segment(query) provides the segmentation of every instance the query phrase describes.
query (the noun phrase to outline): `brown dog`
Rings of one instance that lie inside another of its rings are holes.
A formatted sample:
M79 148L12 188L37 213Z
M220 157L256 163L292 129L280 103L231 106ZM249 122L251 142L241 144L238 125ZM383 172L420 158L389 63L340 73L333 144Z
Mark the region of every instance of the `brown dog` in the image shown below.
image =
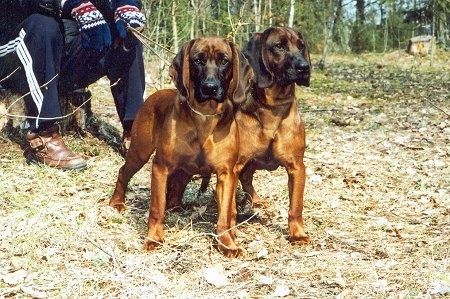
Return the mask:
M274 170L282 165L287 170L290 205L288 222L289 240L296 243L310 243L310 238L304 231L302 212L303 208L303 197L305 185L305 166L303 162L305 147L305 128L299 114L295 92L295 84L309 86L311 66L308 48L306 41L298 31L284 27L271 27L260 33L255 34L242 52L246 56L252 67L255 75L251 92L237 110L236 115L240 137L239 157L236 166L244 192L252 198L253 204L265 206L267 202L259 197L252 184L254 172L259 169Z
M242 250L234 243L236 218L235 191L238 179L234 167L238 156L237 145L239 141L237 128L233 113L234 105L244 100L246 86L241 84L240 78L251 71L249 66L241 68L240 63L246 63L245 59L239 59L239 52L234 44L223 38L211 37L195 39L185 43L182 49L175 57L170 68L170 73L177 89L157 91L149 97L138 112L131 131L131 144L127 154L125 164L120 168L115 189L109 205L122 212L125 207L125 192L130 178L148 162L152 153L156 150L152 166L151 191L151 199L148 223L148 234L144 245L147 250L151 250L163 242L163 230L165 209L178 203L187 184L193 174L215 173L217 177L216 193L218 205L217 235L218 249L227 257L242 255Z

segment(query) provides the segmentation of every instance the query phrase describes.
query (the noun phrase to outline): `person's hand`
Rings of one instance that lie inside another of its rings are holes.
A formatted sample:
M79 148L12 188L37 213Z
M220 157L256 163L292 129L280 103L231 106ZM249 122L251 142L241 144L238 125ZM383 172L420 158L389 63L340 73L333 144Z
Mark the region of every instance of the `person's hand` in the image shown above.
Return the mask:
M39 0L38 2L39 8L39 12L40 10L43 14L48 15L54 17L59 17L60 13L60 3L59 1L51 0Z
M140 10L137 6L133 5L132 1L122 1L118 1L122 4L115 9L114 17L117 30L121 39L125 39L127 35L127 27L131 27L141 32L144 28L146 20L145 16Z
M89 1L83 1L77 6L70 11L72 16L77 23L81 38L83 48L90 50L94 50L100 53L111 45L111 35L110 30L100 11Z
M28 15L33 13L37 13L56 18L60 18L60 0L20 0L21 9Z

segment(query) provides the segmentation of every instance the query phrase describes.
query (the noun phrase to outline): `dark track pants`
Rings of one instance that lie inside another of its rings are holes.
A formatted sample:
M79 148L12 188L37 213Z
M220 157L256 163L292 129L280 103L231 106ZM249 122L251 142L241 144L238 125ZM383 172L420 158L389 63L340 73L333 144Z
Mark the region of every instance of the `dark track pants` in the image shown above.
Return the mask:
M50 17L38 14L33 14L24 20L12 34L7 44L0 44L0 79L5 78L18 68L9 78L0 83L5 88L21 94L31 93L25 99L29 119L30 129L34 130L40 127L45 127L47 123L54 123L53 119L61 116L59 94L67 93L82 87L86 87L106 75L110 80L112 93L119 118L123 125L129 126L142 103L145 86L144 67L141 43L129 50L125 50L120 46L101 54L86 51L81 45L81 38L78 32L75 22L66 19L62 24Z

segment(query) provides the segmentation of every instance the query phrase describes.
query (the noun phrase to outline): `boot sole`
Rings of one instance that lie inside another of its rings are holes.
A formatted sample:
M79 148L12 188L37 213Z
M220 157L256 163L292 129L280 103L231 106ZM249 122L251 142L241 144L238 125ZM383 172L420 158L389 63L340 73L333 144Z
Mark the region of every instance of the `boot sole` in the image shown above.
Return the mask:
M50 168L52 168L64 170L84 170L87 168L87 164L86 162L73 165L65 167L54 166L50 166L40 161L32 154L28 153L28 156L25 152L26 156L26 160L28 164L32 164L42 166L46 166Z

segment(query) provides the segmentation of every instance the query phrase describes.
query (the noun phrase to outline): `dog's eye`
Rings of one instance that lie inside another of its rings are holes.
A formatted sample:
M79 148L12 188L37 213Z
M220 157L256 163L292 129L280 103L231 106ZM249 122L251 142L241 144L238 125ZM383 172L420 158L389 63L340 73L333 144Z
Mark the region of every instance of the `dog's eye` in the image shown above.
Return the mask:
M277 51L281 52L285 52L285 48L283 44L281 43L277 43L275 44L274 44L273 48Z
M199 57L197 57L193 59L194 63L198 65L203 65L207 63L202 59Z
M227 65L229 63L229 59L225 57L219 60L219 64L223 66Z
M301 52L302 51L305 49L305 44L303 42L299 41L298 44L298 48Z

